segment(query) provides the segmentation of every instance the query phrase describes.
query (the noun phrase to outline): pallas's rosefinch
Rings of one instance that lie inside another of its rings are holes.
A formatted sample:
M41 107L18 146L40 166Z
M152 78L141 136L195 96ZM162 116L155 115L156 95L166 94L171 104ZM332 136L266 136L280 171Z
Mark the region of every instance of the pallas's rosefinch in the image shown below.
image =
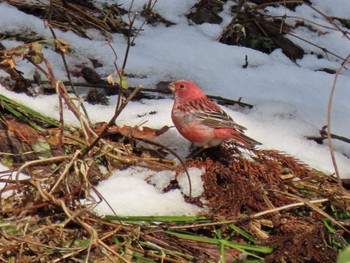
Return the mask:
M197 147L201 147L205 148L219 145L225 140L232 139L248 147L253 147L261 143L258 142L244 134L245 127L238 124L214 102L208 98L204 92L195 84L187 80L179 80L169 84L168 89L174 93L174 104L172 110L172 119L175 126L181 135L191 142Z

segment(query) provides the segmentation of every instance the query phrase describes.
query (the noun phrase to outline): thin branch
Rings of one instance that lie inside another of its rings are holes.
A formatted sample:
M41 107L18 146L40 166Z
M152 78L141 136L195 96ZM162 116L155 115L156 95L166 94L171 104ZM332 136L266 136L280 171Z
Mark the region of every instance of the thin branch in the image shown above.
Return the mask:
M324 140L328 139L328 137L327 126L325 125L320 131L320 136L307 136L306 138L309 140L313 140L320 144L322 144ZM348 138L344 136L336 135L337 134L330 133L331 138L334 139L339 140L346 143L350 143L350 138Z
M206 95L210 98L216 100L219 104L226 105L238 105L242 107L246 107L250 109L254 107L252 104L246 103L239 100L234 100L226 98L220 96L210 95ZM84 87L90 87L98 89L104 89L108 88L112 89L113 88L115 89L116 87L107 83L105 84L101 84L81 83L74 83L75 86ZM168 90L164 89L164 90L153 88L142 88L142 92L140 92L141 96L141 98L143 98L142 96L145 92L162 94L171 95L171 94ZM130 87L127 89L132 91L136 89L136 87ZM70 82L63 82L64 85L69 86L70 86ZM47 83L47 81L42 81L42 83ZM144 97L147 98L147 96ZM117 88L120 89L122 88Z
M333 98L336 86L337 81L340 73L345 66L345 64L349 63L350 61L350 55L349 55L337 70L335 75L333 84L329 98L328 104L327 117L327 127L328 127L327 131L328 143L332 161L335 172L338 182L340 188L344 190L336 161L334 151L331 135L331 115Z
M204 227L220 225L225 225L250 220L270 214L289 209L296 207L304 206L307 205L303 202L296 202L298 203L294 203L286 205L263 211L252 215L248 217L239 218L232 220L227 220L215 222L207 223L203 223L186 225L174 226L170 226L169 229L182 229L191 228ZM322 198L324 199L310 200L309 203L314 204L315 204L327 202L330 200L327 198Z
M69 83L75 96L80 100L80 96L76 89L72 80L71 76L66 59L64 52L59 48L58 49L60 54L65 68L68 80ZM81 103L81 107L83 111L86 118L90 125L92 125L89 116L88 118L88 113L83 103ZM49 24L49 28L53 37L55 40L56 41L58 40L54 31L52 27ZM55 43L56 45L56 42Z
M114 115L97 138L93 141L90 146L83 151L81 158L85 156L90 150L94 148L97 144L108 132L109 127L113 125L115 121L121 113L128 103L141 89L141 85L138 85L135 90L131 93L127 99L121 103L120 107L116 107L115 113Z
M126 65L128 57L130 51L130 47L133 45L136 38L139 34L141 31L143 27L147 22L147 19L144 20L137 30L133 38L132 36L132 32L134 23L139 14L136 12L133 17L130 16L132 7L134 2L134 0L132 0L130 4L128 12L129 26L128 32L127 45L123 62L122 69L125 70ZM150 8L150 10L152 10L157 2L157 0L155 0Z

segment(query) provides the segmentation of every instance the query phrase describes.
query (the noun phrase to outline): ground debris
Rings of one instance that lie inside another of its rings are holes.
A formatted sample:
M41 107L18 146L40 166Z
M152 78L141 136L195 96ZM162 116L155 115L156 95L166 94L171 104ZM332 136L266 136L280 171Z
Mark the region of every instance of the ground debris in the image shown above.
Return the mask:
M8 184L0 192L2 197L0 205L1 221L4 226L0 228L0 252L7 254L2 259L29 259L33 262L51 261L63 257L85 259L123 258L130 260L139 257L160 260L163 256L158 255L156 251L173 251L165 255L171 261L191 262L194 258L202 262L219 261L222 257L229 261L233 261L248 257L241 250L227 245L220 250L219 242L257 247L259 252L255 252L255 257L264 257L266 262L322 262L335 262L337 250L347 246L350 194L339 189L338 183L331 177L312 169L298 160L281 152L270 150L248 149L229 141L218 147L205 150L197 157L185 160L187 167L205 167L205 172L202 176L204 183L204 193L198 198L187 197L188 202L205 207L207 212L199 217L195 223L186 224L168 221L162 223L152 222L142 226L118 219L112 221L104 220L95 214L93 208L99 201L92 197L91 193L98 182L107 178L109 173L103 173L99 167L104 164L109 170L138 165L169 169L170 163L153 156L150 150L145 158L141 150L133 150L132 137L120 143L120 136L108 136L108 143L101 145L91 153L97 154L79 157L79 149L88 145L82 139L79 129L66 130L62 141L66 154L59 150L59 128L50 128L40 132L14 119L3 116L1 137L11 131L15 134L6 139L32 150L31 144L40 139L49 145L50 158L44 160L40 154L32 155L30 159L20 158L12 165L28 175L27 179L8 176L12 173L7 171L2 174L1 182ZM176 182L172 182L165 191L180 188ZM124 159L111 151L116 148L125 155ZM183 172L185 167L177 167L177 173ZM156 245L144 247L143 242ZM6 148L2 144L2 151L12 151ZM120 248L129 253L120 254ZM221 239L226 241L218 241L218 232ZM23 248L18 255L18 247ZM103 252L108 247L109 253Z
M195 158L185 160L187 167L204 167L204 192L201 197L195 198L186 197L189 202L207 208L207 213L185 222L160 222L155 219L147 225L144 219L134 225L127 220L108 220L94 213L94 207L103 197L96 192L98 199L91 195L96 184L109 177L109 171L134 165L145 166L155 169L174 169L174 162L155 155L154 151L135 147L134 140L155 137L168 130L166 126L159 130L126 126L122 127L111 126L109 135L84 156L81 152L92 143L84 137L82 131L74 127L58 128L61 122L40 131L9 116L3 106L0 113L0 143L1 161L9 167L8 171L0 173L0 180L5 186L0 192L0 262L130 262L151 259L155 262L217 262L224 259L228 262L249 257L242 250L223 245L227 242L266 248L250 253L259 258L264 258L266 262L335 262L338 251L349 245L349 193L342 190L333 178L311 168L287 154L272 150L245 149L229 142L217 148L208 149ZM294 61L303 56L304 51L283 36L291 29L281 18L272 19L247 6L226 28L220 38L221 42L228 44L245 45L269 52L279 47ZM104 34L120 32L126 36L134 35L136 30L122 20L127 11L116 4L104 6L104 10L96 8L85 1L50 1L52 10L49 20L51 26L88 38L88 30L95 29ZM195 5L187 17L196 23L222 23L220 14L226 1L204 0ZM25 12L41 18L45 17L50 6L39 1L30 4L25 1L10 0L6 2ZM17 91L27 90L29 83L15 68L1 67L15 81ZM173 23L146 9L141 13L151 25L161 23L171 27ZM175 180L166 188L167 192L180 187ZM295 8L299 3L286 3L288 8ZM237 1L243 3L252 2L263 5L263 1ZM184 171L185 167L177 167L177 174ZM19 172L27 174L27 178L20 178ZM241 103L225 100L229 104ZM103 173L101 167L107 168Z
M98 8L86 1L61 1L57 0L46 3L38 1L35 3L25 1L9 0L7 3L16 7L23 12L48 20L51 27L58 28L63 31L72 31L78 35L89 39L88 29L95 29L105 34L110 32L117 33L121 33L128 35L130 31L126 22L122 19L122 15L128 12L116 4L108 5L104 5L104 10ZM48 19L48 10L50 10L50 16Z
M291 27L279 18L273 18L266 15L262 12L260 12L254 8L252 9L247 7L236 16L224 30L219 38L219 42L231 45L238 45L252 48L269 54L277 48L281 48L284 54L294 62L298 59L302 58L304 54L304 51L301 47L294 43L285 36L291 29Z
M223 20L223 18L217 13L222 11L223 9L223 4L227 1L217 0L201 0L192 7L191 13L187 15L187 17L197 24L208 23L216 24L220 24Z
M271 150L241 149L234 147L229 141L217 148L209 149L194 159L187 160L188 167L204 167L206 172L202 175L205 190L202 196L205 200L202 205L208 207L213 218L224 218L236 224L258 239L257 243L274 248L273 252L264 258L266 262L335 262L337 254L331 244L339 240L339 232L343 241L349 234L349 229L339 229L338 234L332 233L324 222L325 218L323 212L328 213L339 220L336 214L347 214L349 210L349 193L340 190L338 184L333 178L312 169L298 160L281 152ZM307 203L316 200L321 200L315 209ZM335 208L338 212L332 212L331 207ZM346 241L339 242L346 246ZM195 203L201 203L196 198ZM347 223L350 216L346 216Z

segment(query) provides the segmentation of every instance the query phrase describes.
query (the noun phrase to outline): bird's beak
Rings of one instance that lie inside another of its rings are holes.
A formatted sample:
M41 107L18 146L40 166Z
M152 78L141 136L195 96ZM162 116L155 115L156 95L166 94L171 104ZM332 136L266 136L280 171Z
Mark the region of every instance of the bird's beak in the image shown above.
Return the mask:
M167 86L168 90L170 90L173 94L175 91L175 86L173 82L171 83Z

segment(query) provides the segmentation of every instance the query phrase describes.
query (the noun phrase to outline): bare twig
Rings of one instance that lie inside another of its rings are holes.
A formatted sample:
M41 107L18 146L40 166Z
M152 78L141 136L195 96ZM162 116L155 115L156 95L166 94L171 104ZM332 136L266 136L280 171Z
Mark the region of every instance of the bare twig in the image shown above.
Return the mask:
M206 223L202 223L186 225L174 226L170 226L169 229L179 229L196 228L212 226L221 225L225 225L235 223L242 221L245 221L258 218L266 215L289 209L307 205L303 202L296 202L271 209L260 212L252 215L248 217L234 219L232 220L226 220L215 222ZM310 199L309 203L314 204L323 203L329 201L329 199L327 198L321 198L323 199L311 200Z
M133 25L138 15L138 13L135 13L133 17L131 17L131 11L134 1L135 0L132 0L129 6L128 14L129 24L127 41L127 45L124 57L124 60L122 65L122 69L124 70L126 66L127 61L130 49L130 48L132 44L131 38L132 36Z
M340 73L345 66L346 64L350 62L350 55L349 55L337 70L335 75L333 84L329 98L328 104L327 117L327 127L328 127L327 131L328 143L332 161L335 172L338 182L340 188L343 189L342 183L340 175L336 161L334 151L331 135L331 114L332 108L333 96L335 91L337 80L339 76Z
M75 96L80 100L80 96L76 89L72 80L68 65L66 59L65 54L60 48L56 48L58 49L62 59L66 72L68 80L69 83ZM86 109L83 103L81 103L81 107L83 111L86 118L90 125L92 125ZM52 27L49 24L49 28L55 40L55 42L56 44L58 40L54 31Z
M120 107L116 107L114 116L113 116L98 137L92 142L90 146L83 151L82 156L82 157L86 155L92 148L96 146L99 141L107 134L109 128L115 121L121 113L128 103L141 89L141 85L139 85L129 96L126 100L121 103Z
M307 136L306 138L309 140L313 140L317 142L318 143L322 144L324 140L328 139L328 137L327 126L325 125L320 131L320 136ZM343 142L348 143L350 143L350 138L344 137L346 136L341 136L336 134L330 133L330 135L332 139L336 139Z
M132 18L131 15L132 11L131 11L134 1L135 0L132 0L129 6L128 14L129 24L128 34L126 51L125 52L124 60L122 65L122 69L125 70L126 65L130 49L131 46L133 45L136 38L139 34L141 31L143 27L147 22L147 19L144 20L137 30L134 36L132 38L132 32L134 23L139 14L136 12ZM149 9L152 10L157 2L157 0L155 0L151 6L149 2Z
M236 105L247 108L252 109L254 106L251 104L236 100L234 100L226 98L219 96L212 95L208 95L209 98L216 100L219 104L228 105ZM92 87L98 89L114 88L115 89L116 87L109 84L108 83L104 84L79 83L74 83L75 86L84 87ZM151 93L171 95L171 93L167 90L163 90L152 88L142 88L142 92L138 95L138 98L143 96L147 98L144 93L145 92ZM130 87L127 89L132 91L136 89L136 87ZM69 86L70 86L70 82L63 82L64 85ZM47 83L47 81L42 81L42 83ZM120 89L122 88L117 88Z

